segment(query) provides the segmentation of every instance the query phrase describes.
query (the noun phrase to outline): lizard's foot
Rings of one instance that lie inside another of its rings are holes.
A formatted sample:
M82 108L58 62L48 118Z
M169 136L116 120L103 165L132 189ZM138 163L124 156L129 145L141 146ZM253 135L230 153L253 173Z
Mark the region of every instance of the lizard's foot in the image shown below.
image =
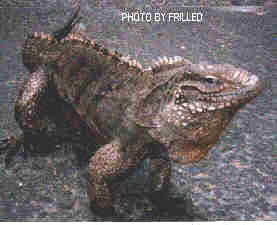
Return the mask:
M114 221L122 219L122 217L118 214L116 212L114 208L113 207L107 208L102 208L98 207L94 204L91 203L90 206L90 208L94 214L104 219L106 219Z
M37 152L40 153L45 152L49 152L49 149L54 149L54 144L56 143L50 140L51 139L42 138L41 135L35 135L26 133L24 134L19 135L21 136L15 137L11 136L11 137L0 139L0 154L2 154L6 153L5 160L6 167L10 165L14 157L21 149L22 146L23 148L22 155L25 159L26 158L28 157L29 153L33 152L33 153Z
M18 137L9 136L11 137L0 139L0 154L6 153L5 162L6 166L9 166L10 164L10 163L15 155L20 149L23 143L23 135L22 135Z
M117 214L113 206L109 205L108 205L104 207L99 206L96 199L92 198L94 199L90 199L90 208L95 215L98 216L102 218L114 220L120 219L122 217L118 214ZM91 184L89 180L88 183L88 194L90 198L95 195L94 185Z
M159 192L157 193L152 193L150 197L150 198L152 202L157 208L157 214L160 215L167 215L167 217L174 218L179 218L185 216L189 218L193 218L194 214L193 211L193 207L191 199L185 199L176 197L172 197L168 192Z

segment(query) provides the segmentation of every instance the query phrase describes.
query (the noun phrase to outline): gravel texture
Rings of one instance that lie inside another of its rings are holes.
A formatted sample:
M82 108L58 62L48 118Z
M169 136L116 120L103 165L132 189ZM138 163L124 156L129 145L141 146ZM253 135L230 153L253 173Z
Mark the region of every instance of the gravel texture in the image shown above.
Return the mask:
M277 220L277 80L276 76L277 66L277 7L273 2L267 1L267 7L264 13L242 12L234 10L207 9L201 8L205 20L201 23L171 23L167 24L133 23L121 23L119 16L121 7L133 7L140 8L151 5L157 7L182 6L185 1L131 1L82 1L81 12L83 19L77 28L87 32L90 37L99 40L109 47L118 49L124 55L129 55L142 62L146 66L149 61L161 55L171 56L180 55L194 62L205 61L212 63L229 63L257 74L264 83L264 89L261 95L245 107L237 114L224 133L217 145L213 147L207 157L198 164L188 165L173 164L171 183L171 193L181 199L180 208L184 213L177 218L167 213L161 215L156 213L154 205L149 201L147 181L147 160L137 172L118 188L116 204L116 210L124 215L125 220L258 220ZM45 154L37 153L24 158L18 153L12 165L6 169L4 162L4 153L0 157L0 221L73 221L104 220L90 212L86 187L86 176L87 156L91 150L77 144L62 143ZM71 1L42 0L44 1L1 1L0 6L0 82L0 138L9 135L18 135L20 131L13 118L13 106L17 88L27 76L27 72L21 63L20 48L28 33L36 31L50 32L62 26L72 12ZM209 1L214 6L218 6L218 1ZM186 5L195 4L195 1L186 1ZM231 5L230 1L224 1L224 5Z

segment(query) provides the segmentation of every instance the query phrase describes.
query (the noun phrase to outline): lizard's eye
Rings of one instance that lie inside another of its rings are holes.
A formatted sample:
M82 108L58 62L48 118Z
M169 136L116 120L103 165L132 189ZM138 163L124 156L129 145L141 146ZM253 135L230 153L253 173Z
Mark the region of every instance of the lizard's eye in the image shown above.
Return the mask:
M217 80L217 78L212 76L207 76L206 78L205 76L205 81L209 83L210 84L212 84L216 82Z

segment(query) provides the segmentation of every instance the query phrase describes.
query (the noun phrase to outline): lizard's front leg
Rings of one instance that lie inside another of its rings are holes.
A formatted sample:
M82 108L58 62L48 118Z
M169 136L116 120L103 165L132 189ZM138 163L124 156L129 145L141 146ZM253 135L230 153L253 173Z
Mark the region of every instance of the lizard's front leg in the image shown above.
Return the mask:
M88 187L88 193L92 210L98 214L105 217L108 216L116 216L113 206L112 190L111 189L113 182L120 182L122 177L127 177L132 170L136 168L139 164L146 156L148 152L146 148L144 148L144 139L137 137L132 143L122 144L121 138L116 138L111 142L98 149L94 156L90 158L88 169L89 178Z
M179 195L177 190L174 186L174 184L170 184L171 168L171 163L168 157L168 153L166 147L158 143L156 143L151 145L151 151L149 167L150 186L151 188L150 195L149 197L156 207L158 216L164 214L173 218L177 218L184 215L189 216L193 216L191 199L185 199L183 195ZM172 191L177 191L177 193L173 193Z

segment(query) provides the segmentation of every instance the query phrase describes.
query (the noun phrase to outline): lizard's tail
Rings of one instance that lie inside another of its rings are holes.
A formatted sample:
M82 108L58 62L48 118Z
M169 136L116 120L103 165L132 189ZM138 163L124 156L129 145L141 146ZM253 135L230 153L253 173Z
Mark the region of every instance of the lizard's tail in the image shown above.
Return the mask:
M64 25L64 27L56 31L54 31L52 35L55 40L58 41L59 41L65 38L72 30L75 25L80 21L82 17L78 14L80 14L80 0L77 0L75 3L77 8L75 12L72 16L70 20Z

